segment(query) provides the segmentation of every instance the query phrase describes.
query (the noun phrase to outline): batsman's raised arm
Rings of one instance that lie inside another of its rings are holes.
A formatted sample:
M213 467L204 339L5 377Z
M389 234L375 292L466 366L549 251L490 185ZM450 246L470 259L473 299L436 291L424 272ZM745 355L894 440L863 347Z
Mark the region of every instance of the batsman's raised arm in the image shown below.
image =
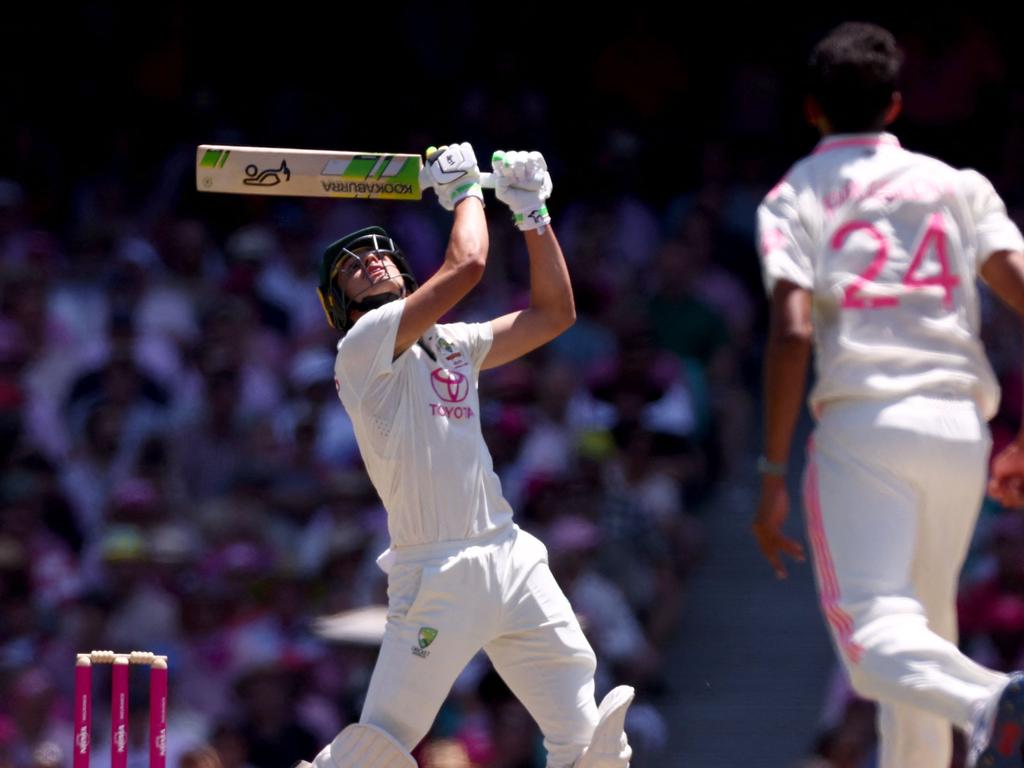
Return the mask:
M406 259L386 231L379 227L368 227L340 239L326 249L321 267L319 295L330 324L345 334L362 315L396 300L405 300L394 338L393 357L397 357L415 343L438 319L455 305L479 280L483 273L489 243L478 166L472 147L464 143L428 150L422 182L434 189L442 206L454 214L454 221L444 261L436 273L419 287Z
M538 152L495 152L492 158L496 197L510 207L517 227L523 231L530 260L530 303L528 308L496 318L492 322L493 342L481 368L492 368L520 357L554 338L571 326L576 318L571 282L561 249L552 228L546 202L552 191L552 183L543 156Z
M416 341L479 282L485 267L489 241L480 182L480 174L475 154L470 144L461 143L427 151L426 173L442 206L453 212L455 216L444 261L438 271L407 299L396 336L395 355L399 355Z

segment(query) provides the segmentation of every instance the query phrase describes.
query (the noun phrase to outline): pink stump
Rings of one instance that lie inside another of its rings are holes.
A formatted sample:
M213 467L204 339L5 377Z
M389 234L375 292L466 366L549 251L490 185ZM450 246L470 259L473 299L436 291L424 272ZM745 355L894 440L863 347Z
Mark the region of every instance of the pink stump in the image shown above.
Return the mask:
M129 659L125 656L117 656L113 662L112 677L111 743L111 768L127 768L128 742L129 690Z
M90 756L91 724L91 691L92 675L91 660L88 655L80 655L77 658L75 676L74 725L73 768L88 768Z
M165 657L156 657L150 668L150 768L166 768L166 736L168 700L168 673Z

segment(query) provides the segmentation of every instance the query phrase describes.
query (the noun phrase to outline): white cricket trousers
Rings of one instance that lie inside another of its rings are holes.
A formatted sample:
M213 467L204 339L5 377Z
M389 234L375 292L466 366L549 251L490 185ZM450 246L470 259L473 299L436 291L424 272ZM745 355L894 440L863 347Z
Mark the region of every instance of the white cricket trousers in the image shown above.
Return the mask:
M839 654L858 693L879 702L880 768L943 768L949 765L952 750L950 724L968 728L975 707L1001 688L1008 679L973 662L958 650L955 601L959 574L972 535L986 483L990 439L988 428L973 401L916 395L895 401L846 401L825 407L810 442L804 489L807 530L823 612Z
M384 637L360 721L384 729L410 751L426 735L457 676L482 647L502 678L536 721L543 733L549 766L560 768L571 765L590 741L598 719L593 679L597 661L568 601L548 568L546 547L538 539L514 525L474 540L395 548L388 584L389 613Z

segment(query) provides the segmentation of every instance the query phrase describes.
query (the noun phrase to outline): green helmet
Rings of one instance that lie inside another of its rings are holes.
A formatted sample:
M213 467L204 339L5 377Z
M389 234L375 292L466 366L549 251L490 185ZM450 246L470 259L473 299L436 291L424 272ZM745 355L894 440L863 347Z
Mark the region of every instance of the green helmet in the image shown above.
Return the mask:
M356 231L334 242L325 249L319 271L318 295L330 325L343 333L351 327L352 321L348 315L352 309L365 312L402 297L398 294L391 293L372 296L360 301L348 296L338 285L336 279L338 268L348 256L359 259L367 252L385 253L397 267L405 285L405 296L414 291L418 286L407 260L384 229L378 226L370 226Z

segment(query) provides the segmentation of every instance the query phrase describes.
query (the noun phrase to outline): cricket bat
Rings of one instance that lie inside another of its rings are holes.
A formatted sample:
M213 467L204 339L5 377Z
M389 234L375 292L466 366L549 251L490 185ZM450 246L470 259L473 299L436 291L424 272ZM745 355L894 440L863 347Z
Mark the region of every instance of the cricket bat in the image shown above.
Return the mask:
M196 148L196 189L202 192L287 196L350 198L393 200L420 200L425 186L421 181L423 162L421 155L250 147L203 144ZM494 188L492 173L481 173L481 186Z

